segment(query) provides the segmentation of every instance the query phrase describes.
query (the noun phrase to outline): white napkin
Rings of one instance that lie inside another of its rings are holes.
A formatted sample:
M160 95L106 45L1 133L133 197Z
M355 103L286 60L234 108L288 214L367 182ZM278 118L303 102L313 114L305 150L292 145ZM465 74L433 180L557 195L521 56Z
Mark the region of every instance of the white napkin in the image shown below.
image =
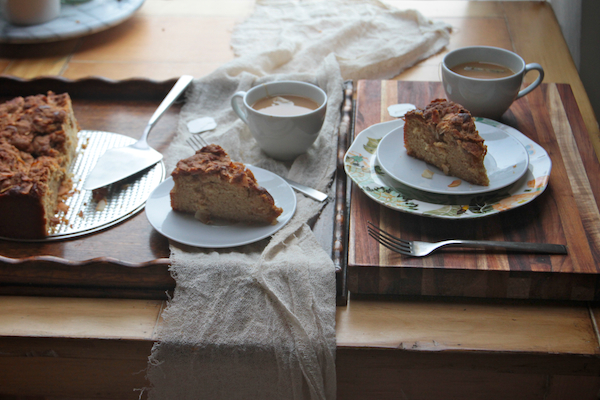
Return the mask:
M205 117L213 117L218 127L202 134L207 141L221 145L233 159L265 168L323 191L329 191L335 168L343 79L390 78L421 59L442 49L448 41L447 25L429 23L414 11L399 11L372 0L331 0L321 1L259 0L253 15L233 31L232 46L238 57L204 78L195 80L181 112L177 135L164 157L168 170L172 170L178 160L194 153L184 142L189 135L188 122ZM176 281L175 293L163 313L164 321L158 330L159 340L153 348L147 373L150 399L334 399L336 395L335 357L335 272L332 260L320 246L307 223L318 213L323 205L298 194L297 211L291 221L271 238L249 245L223 250L197 249L171 243L171 272ZM263 82L278 79L295 79L317 84L328 93L328 111L320 136L308 152L292 162L277 162L263 154L246 127L230 109L231 95Z
M253 66L252 70L262 74L277 72L313 71L328 54L335 54L344 79L389 79L418 62L440 51L449 41L450 27L445 23L429 21L415 10L399 10L376 0L295 1L291 0L257 0L255 12L233 32L231 43L234 53L242 60L248 57L258 57L266 62Z

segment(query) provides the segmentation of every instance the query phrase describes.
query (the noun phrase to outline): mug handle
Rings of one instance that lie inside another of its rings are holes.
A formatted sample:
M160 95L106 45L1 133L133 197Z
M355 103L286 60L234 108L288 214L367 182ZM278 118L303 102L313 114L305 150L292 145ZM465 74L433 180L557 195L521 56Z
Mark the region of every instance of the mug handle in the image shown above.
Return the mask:
M244 123L248 124L247 115L247 113L240 106L240 102L236 99L239 98L243 101L243 99L246 94L246 92L242 91L240 91L235 93L231 99L231 105L233 109L238 116Z
M536 70L540 73L537 79L527 87L519 92L516 98L517 99L529 93L538 86L540 85L544 77L544 71L541 65L536 63L531 63L526 65L524 71L523 76L529 72L529 71Z

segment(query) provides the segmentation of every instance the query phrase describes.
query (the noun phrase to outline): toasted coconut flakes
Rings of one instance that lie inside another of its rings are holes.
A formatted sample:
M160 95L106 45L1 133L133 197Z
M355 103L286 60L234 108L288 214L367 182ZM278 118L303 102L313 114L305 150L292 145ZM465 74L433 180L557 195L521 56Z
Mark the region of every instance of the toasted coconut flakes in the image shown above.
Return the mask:
M427 179L432 179L434 174L435 173L427 169L425 169L422 174L422 178L423 177Z

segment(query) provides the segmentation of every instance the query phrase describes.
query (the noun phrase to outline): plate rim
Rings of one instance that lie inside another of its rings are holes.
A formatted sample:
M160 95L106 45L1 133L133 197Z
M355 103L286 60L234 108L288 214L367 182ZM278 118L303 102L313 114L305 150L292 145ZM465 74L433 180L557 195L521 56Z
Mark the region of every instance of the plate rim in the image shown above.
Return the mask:
M148 198L145 205L146 217L153 228L160 234L169 239L181 244L199 248L214 249L232 248L250 244L264 239L273 235L285 226L292 219L295 214L297 206L297 198L295 192L285 180L276 174L267 170L253 165L250 169L255 175L259 185L263 186L259 179L262 174L266 174L275 179L286 187L285 191L289 193L291 202L289 211L284 209L285 214L285 218L272 226L273 228L264 233L253 238L241 241L233 241L216 245L186 240L182 240L178 237L164 231L161 226L157 226L152 209L157 198L156 193L160 190L164 190L164 186L173 184L173 180L171 176L168 177L155 188ZM160 220L161 222L165 220L169 213L174 212L168 203L168 208ZM201 225L206 225L196 219L190 214L186 215L180 215L181 217L198 222ZM168 196L159 196L163 198L169 197ZM147 210L150 205L151 211Z
M93 0L86 3L78 4L61 4L60 14L54 19L41 24L25 26L13 25L6 21L0 21L0 43L13 44L25 44L48 43L88 36L92 34L100 32L118 25L130 18L140 9L146 0L129 0L125 5L124 12L104 18L96 19L91 27L82 24L74 23L72 28L58 31L50 30L49 26L53 26L66 21L72 21L74 16L79 12L78 8L101 8L108 9L109 0ZM30 36L23 36L28 33Z
M397 189L388 185L377 176L374 153L358 148L360 145L373 151L377 149L365 139L370 132L374 134L372 140L378 144L381 138L391 130L397 128L400 120L395 120L378 123L367 127L357 135L349 147L344 157L344 169L347 175L365 195L376 202L393 210L427 217L445 219L469 219L485 217L517 208L529 203L541 195L547 188L552 167L552 162L547 152L537 143L516 129L496 121L476 116L475 120L497 128L513 136L518 140L522 142L529 154L529 166L525 176L509 187L512 191L498 202L486 205L486 209L476 213L467 205L455 205L431 203L406 197ZM533 176L533 180L524 180L529 174ZM433 210L421 210L427 207L433 207ZM522 194L514 190L517 185ZM364 145L365 141L369 146Z
M383 170L394 180L412 188L425 192L443 195L472 195L489 193L500 190L513 184L523 177L523 175L527 173L529 165L529 156L525 147L521 141L506 132L504 132L511 140L515 141L517 145L521 148L526 157L525 168L510 182L500 186L492 187L478 186L481 188L475 188L472 190L462 190L459 188L452 189L447 191L435 189L424 188L400 178L389 170L389 164L388 167L382 162L382 157L380 157L380 152L381 146L377 147L376 155L378 163ZM380 144L397 132L402 132L402 138L403 134L402 128L405 123L401 123L397 128L393 129L381 138ZM414 158L410 159L429 166L425 161ZM493 126L488 125L493 129L503 131Z

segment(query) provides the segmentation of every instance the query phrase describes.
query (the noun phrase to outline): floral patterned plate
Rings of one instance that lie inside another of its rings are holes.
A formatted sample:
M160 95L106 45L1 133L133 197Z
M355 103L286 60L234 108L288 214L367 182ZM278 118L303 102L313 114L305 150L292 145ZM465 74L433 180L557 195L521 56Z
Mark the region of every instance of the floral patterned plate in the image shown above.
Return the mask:
M377 160L376 154L379 143L389 133L405 124L402 119L376 124L362 131L356 138L345 155L344 164L346 173L366 195L375 201L391 209L425 216L448 219L480 218L519 207L530 202L542 193L547 187L552 164L548 154L543 148L516 129L492 120L483 118L476 118L476 125L484 124L499 129L520 141L529 154L529 165L524 175L513 184L493 192L473 195L465 195L439 194L422 191L405 185L386 175Z

